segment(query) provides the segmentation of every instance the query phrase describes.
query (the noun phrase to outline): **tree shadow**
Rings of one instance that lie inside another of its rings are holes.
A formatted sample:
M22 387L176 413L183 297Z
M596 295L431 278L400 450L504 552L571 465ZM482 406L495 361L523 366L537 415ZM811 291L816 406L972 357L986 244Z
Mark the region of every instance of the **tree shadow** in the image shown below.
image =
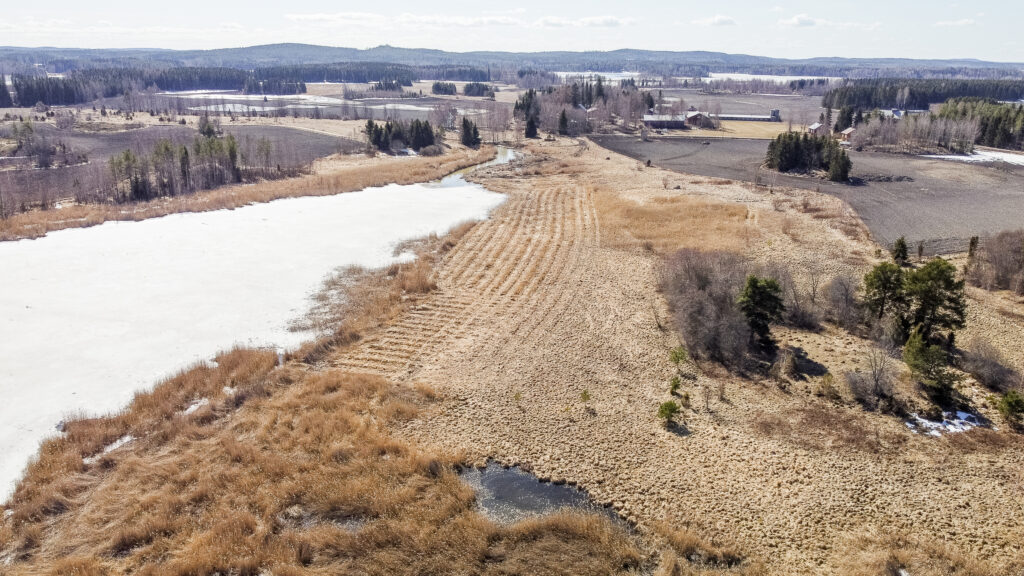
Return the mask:
M689 436L691 432L686 422L681 422L672 420L666 425L666 430L675 435L680 437L684 437Z
M801 347L791 347L790 349L794 355L797 375L799 379L805 381L810 377L821 377L828 373L828 369L822 364L810 358L805 350Z

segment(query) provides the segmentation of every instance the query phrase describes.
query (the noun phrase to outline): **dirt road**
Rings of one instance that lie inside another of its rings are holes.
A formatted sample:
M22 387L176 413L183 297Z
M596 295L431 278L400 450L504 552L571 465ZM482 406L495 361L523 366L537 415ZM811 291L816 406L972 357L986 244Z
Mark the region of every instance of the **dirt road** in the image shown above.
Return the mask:
M473 461L488 458L530 466L540 477L576 483L646 529L662 519L689 526L718 541L734 542L749 556L767 561L775 573L831 574L851 552L850 538L881 528L903 529L974 555L1004 558L1020 553L1024 530L1021 499L1011 496L1024 473L1020 452L990 461L988 454L955 449L946 441L909 434L901 420L864 414L859 408L827 404L811 395L811 381L800 390L782 391L769 384L702 376L683 385L693 405L680 429L664 430L654 416L659 403L668 400L669 350L678 344L656 285L657 256L608 239L622 232L603 229L594 199L615 182L622 195L704 194L752 206L765 227L750 249L752 254L781 256L798 263L830 252L848 254L859 245L810 217L801 222L816 239L806 246L771 228L769 201L739 185L689 185L685 191L664 191L662 171L637 169L635 162L603 151L534 145L531 161L475 175L490 188L509 194L507 203L463 239L440 266L437 293L398 322L334 361L338 367L383 374L401 382L427 384L445 395L440 409L410 425L408 432L428 445L465 453ZM799 333L808 350L828 350L831 356L814 358L838 373L862 345L849 335Z

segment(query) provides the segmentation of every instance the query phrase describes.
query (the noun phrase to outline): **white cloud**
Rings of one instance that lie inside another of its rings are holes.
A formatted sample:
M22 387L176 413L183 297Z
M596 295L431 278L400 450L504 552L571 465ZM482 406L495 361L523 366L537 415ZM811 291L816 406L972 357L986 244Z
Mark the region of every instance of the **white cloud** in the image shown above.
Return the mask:
M433 15L420 15L405 13L399 16L398 21L403 24L421 25L447 27L451 26L462 27L495 26L510 26L523 24L522 20L508 16L490 16L468 17Z
M364 24L378 22L382 22L386 19L383 15L363 12L337 12L335 13L302 13L286 14L285 18L293 22L312 23L317 23L337 25L354 24Z
M934 24L937 27L959 27L972 26L976 24L976 22L974 19L967 18L963 19L946 21L939 21Z
M717 14L711 17L692 21L692 24L703 26L730 26L738 24L735 19L729 16Z
M783 7L778 5L776 5L769 9L769 12L779 13L784 11Z
M881 22L838 22L820 18L812 17L805 13L802 13L786 19L781 19L778 21L779 25L791 27L827 27L841 29L856 29L868 31L872 31L881 27Z
M811 27L827 23L825 20L811 17L805 13L801 13L787 19L780 19L779 24L796 27Z
M630 18L623 18L612 16L595 16L576 19L569 19L557 17L545 17L536 21L535 25L539 27L604 27L608 28L625 26L633 24L634 20Z

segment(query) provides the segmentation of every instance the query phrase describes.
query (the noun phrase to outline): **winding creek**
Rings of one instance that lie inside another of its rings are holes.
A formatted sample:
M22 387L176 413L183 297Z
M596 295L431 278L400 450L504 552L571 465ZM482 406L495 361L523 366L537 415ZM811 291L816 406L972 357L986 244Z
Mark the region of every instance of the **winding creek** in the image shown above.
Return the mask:
M392 185L330 196L292 198L230 210L179 214L137 222L109 222L92 228L57 231L39 239L0 243L0 499L5 499L42 440L55 433L58 422L72 414L102 415L125 406L137 391L147 389L161 379L234 345L292 348L312 335L288 331L288 323L305 312L309 297L335 268L350 266L381 267L407 256L393 254L397 243L448 230L460 222L482 219L505 198L455 174L435 183ZM514 153L500 148L497 162L507 162Z

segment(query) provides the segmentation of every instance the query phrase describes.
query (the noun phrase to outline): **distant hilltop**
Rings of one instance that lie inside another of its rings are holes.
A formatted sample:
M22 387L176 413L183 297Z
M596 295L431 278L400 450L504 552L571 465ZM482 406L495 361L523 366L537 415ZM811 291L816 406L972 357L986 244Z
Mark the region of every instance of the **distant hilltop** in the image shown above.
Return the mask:
M967 59L930 60L895 58L851 58L823 57L803 59L784 59L750 55L700 51L673 52L629 49L579 52L449 52L440 50L400 48L387 45L364 49L289 43L246 47L205 50L132 49L103 49L0 47L0 69L7 73L41 65L50 73L61 73L84 67L115 67L149 65L180 66L218 66L247 69L266 66L344 62L382 62L411 65L451 65L494 66L504 68L532 68L549 71L588 71L609 72L628 71L689 77L705 76L713 72L729 72L799 76L838 76L856 78L887 77L919 77L1024 78L1024 63L1004 63Z

